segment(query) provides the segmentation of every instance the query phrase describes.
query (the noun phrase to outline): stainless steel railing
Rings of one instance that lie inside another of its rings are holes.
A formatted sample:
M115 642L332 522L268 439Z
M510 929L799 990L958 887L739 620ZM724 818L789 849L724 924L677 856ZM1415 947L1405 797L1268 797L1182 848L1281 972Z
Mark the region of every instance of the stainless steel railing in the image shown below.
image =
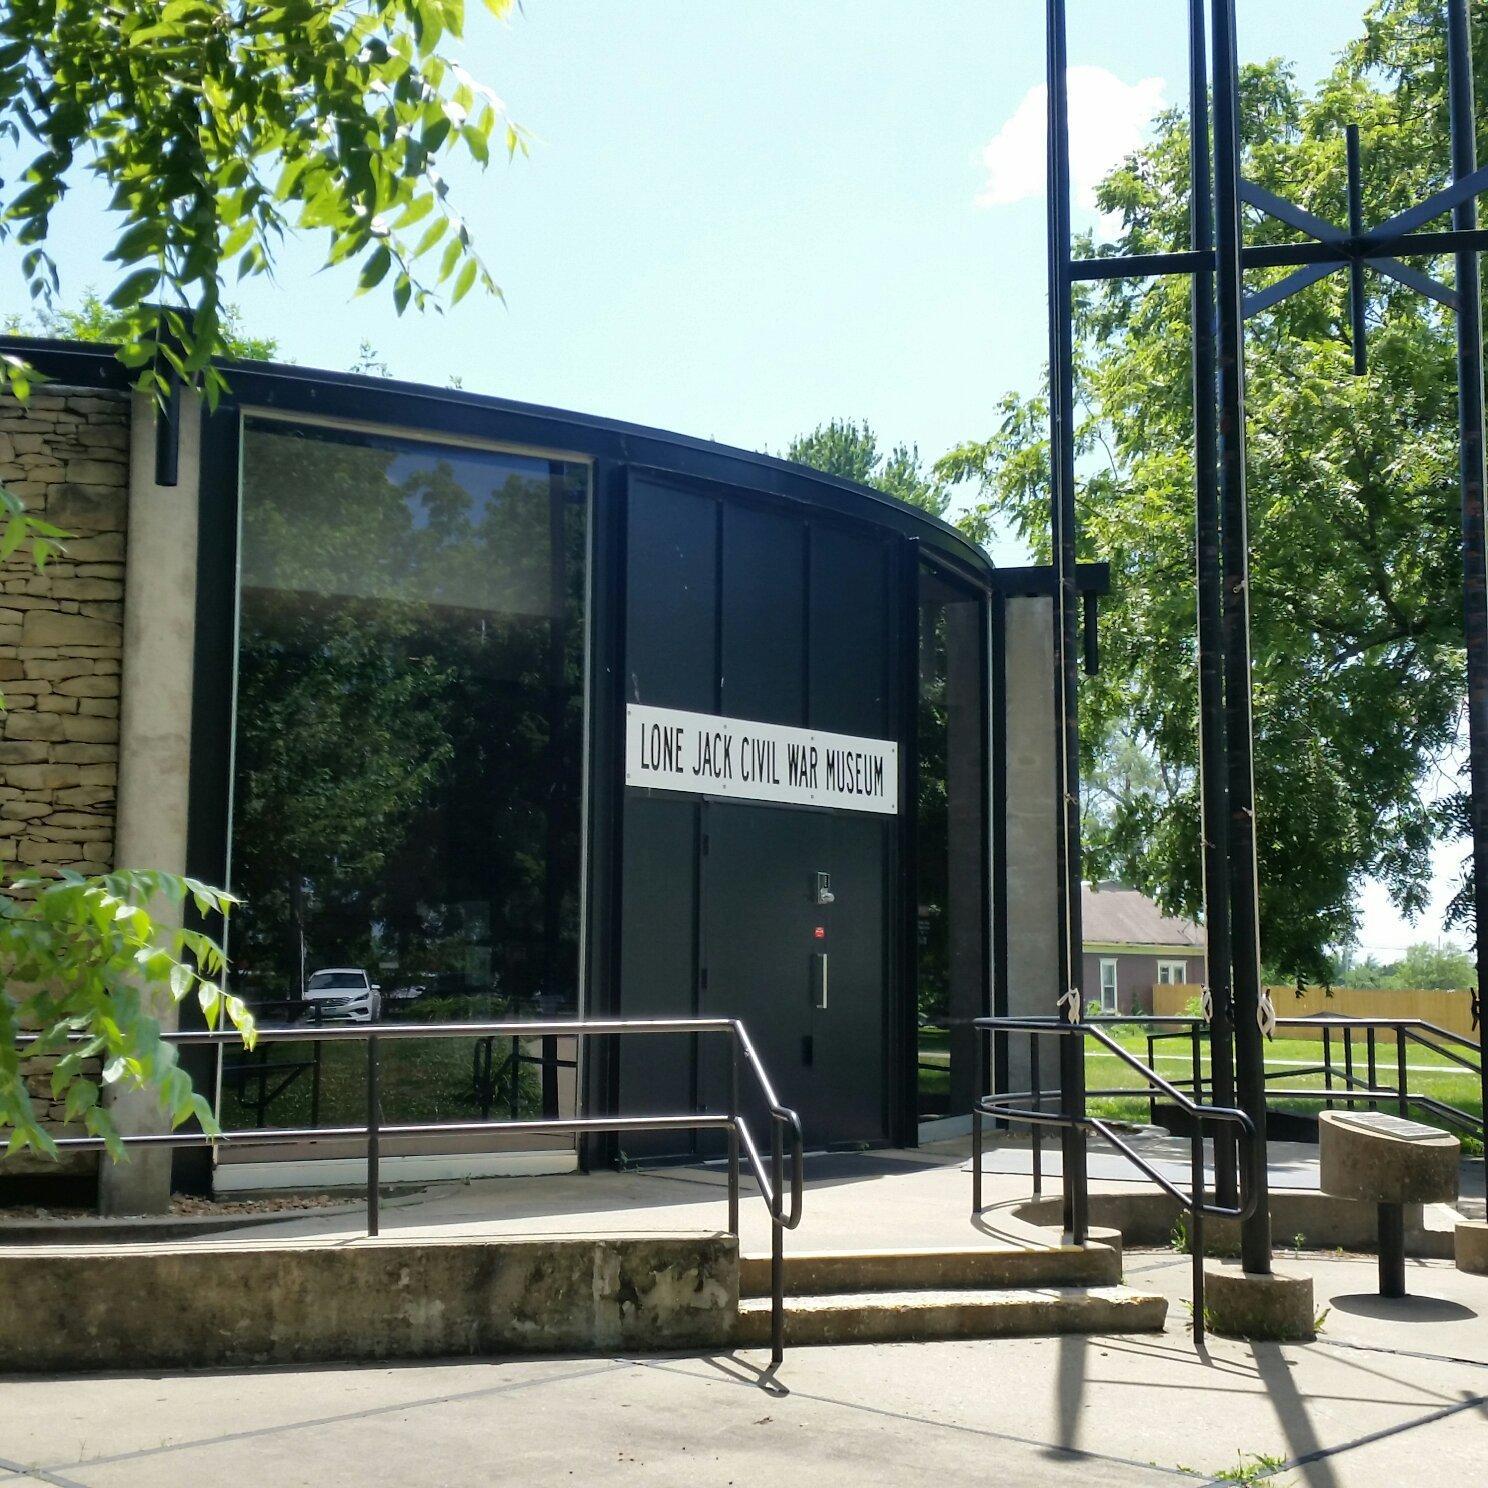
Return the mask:
M783 1233L800 1226L803 1197L803 1136L798 1113L780 1102L741 1019L689 1019L581 1019L417 1024L404 1022L258 1027L257 1044L305 1042L309 1038L330 1042L365 1042L367 1051L367 1120L362 1126L260 1128L209 1135L196 1128L120 1137L126 1148L167 1149L212 1145L234 1148L357 1138L365 1141L367 1234L376 1237L380 1226L379 1172L382 1142L387 1139L492 1134L545 1135L718 1130L728 1134L728 1231L738 1237L741 1149L771 1217L772 1366L781 1363L784 1342ZM385 1042L414 1039L571 1037L580 1039L635 1035L726 1036L731 1041L728 1112L626 1116L583 1116L404 1124L388 1124L382 1120L380 1095L381 1047ZM746 1071L765 1107L770 1130L768 1171L741 1105L741 1076ZM181 1030L162 1035L178 1047L241 1045L235 1030ZM56 1146L67 1151L105 1150L105 1139L95 1136L57 1137ZM21 1047L42 1041L39 1035L22 1035ZM785 1170L787 1148L791 1159L788 1180Z
M1195 1340L1201 1342L1204 1334L1204 1218L1244 1220L1254 1212L1258 1195L1252 1164L1265 1158L1257 1152L1255 1126L1240 1109L1198 1103L1098 1028L1089 1023L1068 1023L1056 1018L985 1017L973 1020L977 1063L976 1096L972 1110L972 1214L982 1213L983 1118L1029 1125L1033 1134L1033 1180L1036 1194L1041 1184L1038 1133L1043 1125L1098 1135L1191 1215L1190 1234ZM1043 1037L1075 1037L1096 1042L1134 1070L1148 1086L1166 1096L1190 1117L1190 1190L1184 1191L1118 1134L1111 1123L1086 1111L1046 1108L1038 1073L1038 1042ZM984 1094L983 1034L1028 1034L1033 1087L1030 1091ZM1233 1128L1241 1147L1239 1204L1216 1203L1205 1199L1204 1124ZM1084 1244L1088 1231L1088 1185L1083 1162L1073 1177L1065 1173L1074 1244Z

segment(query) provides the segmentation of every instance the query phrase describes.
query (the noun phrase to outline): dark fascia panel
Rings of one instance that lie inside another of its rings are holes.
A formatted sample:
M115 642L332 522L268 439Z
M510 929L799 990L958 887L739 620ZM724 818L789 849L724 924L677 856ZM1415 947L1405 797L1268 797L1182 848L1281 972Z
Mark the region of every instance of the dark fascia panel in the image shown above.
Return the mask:
M950 524L875 490L768 455L607 418L538 406L452 389L279 364L225 361L218 363L229 383L231 400L245 407L346 419L575 454L726 485L812 506L902 533L991 589L999 573L985 553ZM132 378L107 345L4 336L0 349L24 357L51 381L72 386L128 389Z
M1051 564L1021 567L1001 567L993 569L990 580L993 591L1010 598L1053 597L1056 591L1056 574ZM1080 562L1076 568L1076 589L1081 594L1105 595L1110 591L1110 564L1103 562Z

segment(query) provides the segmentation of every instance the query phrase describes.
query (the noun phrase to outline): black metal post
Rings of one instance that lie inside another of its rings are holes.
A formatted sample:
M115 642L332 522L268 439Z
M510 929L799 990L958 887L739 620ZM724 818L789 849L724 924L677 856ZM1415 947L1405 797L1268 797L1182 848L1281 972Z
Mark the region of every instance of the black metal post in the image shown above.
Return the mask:
M975 1217L982 1210L982 1182L983 1136L981 1102L985 1093L985 1063L983 1051L984 1031L974 1027L972 1044L973 1054L973 1100L971 1114L972 1212Z
M1209 267L1194 272L1191 289L1192 359L1196 517L1197 644L1199 681L1199 738L1206 951L1205 973L1210 999L1211 1082L1216 1104L1234 1106L1233 1015L1231 995L1227 789L1223 673L1222 583L1217 459L1214 275ZM1189 0L1191 138L1190 155L1190 205L1192 248L1211 257L1214 243L1204 0ZM1238 1192L1235 1139L1223 1123L1215 1132L1216 1195L1221 1203L1235 1205Z
M1484 401L1480 270L1477 250L1466 246L1456 254L1459 421L1459 476L1461 497L1468 705L1470 791L1478 1009L1488 992L1488 545L1485 541ZM1448 61L1452 167L1458 181L1476 170L1476 126L1468 0L1448 0ZM1453 228L1465 232L1477 229L1477 201L1470 196L1453 209ZM1481 1090L1484 1110L1488 1113L1488 1061L1483 1062Z
M1346 1026L1343 1031L1344 1053L1344 1077L1347 1094L1347 1109L1351 1112L1355 1110L1353 1063L1352 1032L1351 1026Z
M1397 1203L1381 1203L1377 1206L1378 1220L1378 1261L1379 1295L1390 1298L1406 1297L1404 1218L1404 1206Z
M559 1107L557 1041L556 1036L544 1035L540 1042L541 1066L542 1112L545 1118L550 1119L557 1116Z
M1245 437L1244 344L1239 89L1234 0L1212 0L1219 470L1222 518L1224 672L1229 822L1228 846L1231 946L1238 1103L1254 1124L1249 1182L1257 1198L1253 1214L1242 1225L1242 1263L1247 1273L1270 1274L1271 1238L1268 1191L1264 1041L1259 1021L1260 997L1259 898L1255 827Z
M1378 1104L1375 1094L1378 1085L1377 1074L1377 1055L1376 1028L1372 1023L1366 1029L1367 1070L1370 1095L1369 1107L1371 1111L1378 1111Z
M1042 1112L1042 1092L1040 1062L1040 1039L1038 1033L1030 1033L1030 1081L1033 1098L1032 1109L1036 1112ZM1042 1123L1034 1122L1030 1134L1032 1178L1032 1194L1039 1197L1042 1192Z
M1397 1048L1397 1075L1398 1113L1401 1118L1407 1118L1409 1110L1407 1071L1408 1055L1407 1042L1403 1030L1397 1026L1395 1033Z
M1191 1282L1193 1302L1193 1332L1196 1346L1202 1346L1205 1334L1204 1307L1204 1272L1205 1246L1203 1210L1205 1187L1202 1122L1196 1118L1191 1144L1191 1190L1194 1202L1191 1218L1190 1235L1191 1259Z
M1364 266L1360 258L1354 256L1349 265L1349 302L1354 373L1363 376L1367 370L1367 329L1365 315L1366 306ZM1345 129L1347 181L1347 205L1350 236L1355 239L1361 237L1364 229L1359 128L1356 124L1348 124Z
M323 1041L317 1038L313 1043L310 1107L310 1126L319 1126L319 1120L322 1082L323 1060Z
M1066 33L1064 0L1047 0L1048 178L1048 221L1050 354L1051 516L1055 573L1055 624L1058 826L1056 854L1056 902L1059 937L1057 1005L1066 1024L1080 1021L1083 954L1080 899L1081 879L1078 725L1079 596L1076 585L1076 512L1074 458L1074 405ZM1064 1189L1064 1228L1076 1245L1085 1241L1087 1206L1085 1146L1084 1044L1079 1037L1059 1038Z
M779 1365L783 1358L784 1334L784 1288L783 1227L782 1220L784 1199L783 1190L784 1180L782 1139L779 1119L771 1117L771 1182L772 1186L771 1207L772 1241L771 1276L772 1294L772 1365Z
M739 1080L739 1045L737 1033L730 1037L730 1109L731 1123L728 1136L729 1231L738 1239L740 1235L739 1222L740 1148L738 1124L740 1119Z
M367 1038L367 1135L366 1154L367 1176L366 1191L367 1231L370 1238L379 1234L380 1125L381 1121L380 1096L380 1062L377 1037L373 1035Z

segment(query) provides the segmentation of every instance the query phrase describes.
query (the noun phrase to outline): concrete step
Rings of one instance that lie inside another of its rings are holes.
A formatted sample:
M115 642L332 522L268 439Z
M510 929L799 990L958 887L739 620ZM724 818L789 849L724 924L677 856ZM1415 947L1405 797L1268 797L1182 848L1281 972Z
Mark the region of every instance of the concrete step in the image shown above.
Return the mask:
M1027 1288L1013 1287L864 1292L791 1297L785 1303L785 1340L788 1345L835 1345L874 1342L1053 1335L1060 1334L1161 1332L1168 1304L1164 1297L1117 1286ZM740 1302L736 1342L744 1347L768 1344L771 1318L769 1298L747 1298Z
M863 1250L847 1252L788 1253L784 1259L784 1283L787 1296L833 1293L935 1289L1115 1285L1122 1278L1120 1249L1108 1243L1092 1242L1082 1246L1054 1244L1030 1247L994 1246L929 1249ZM740 1297L765 1297L770 1293L770 1257L751 1254L740 1259Z

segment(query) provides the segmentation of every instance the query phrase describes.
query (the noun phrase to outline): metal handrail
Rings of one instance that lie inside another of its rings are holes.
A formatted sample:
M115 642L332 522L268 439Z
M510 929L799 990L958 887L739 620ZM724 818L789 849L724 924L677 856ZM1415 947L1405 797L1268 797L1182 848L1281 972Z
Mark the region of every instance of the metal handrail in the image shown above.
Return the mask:
M1393 1101L1402 1117L1414 1106L1472 1134L1485 1135L1485 1119L1452 1103L1410 1091L1404 1049L1412 1043L1437 1055L1463 1072L1482 1078L1482 1042L1426 1019L1320 1013L1276 1018L1277 1029L1297 1028L1321 1031L1324 1063L1265 1072L1266 1098L1312 1102L1332 1106L1342 1103L1353 1109L1360 1101L1376 1107L1380 1101ZM1208 1033L1207 1021L1193 1014L1153 1015L1099 1015L1092 1022L1146 1026L1175 1025ZM1379 1077L1377 1035L1382 1030L1396 1035L1396 1084L1384 1084ZM1356 1030L1365 1033L1366 1077L1354 1073L1355 1048L1352 1035ZM1320 1089L1279 1083L1320 1074L1326 1083ZM1331 1034L1342 1034L1342 1068L1334 1065ZM1195 1051L1194 1077L1197 1081L1201 1069ZM1088 1094L1131 1094L1127 1091L1101 1091ZM1166 1035L1149 1033L1149 1039Z
M800 1226L803 1201L804 1140L799 1115L780 1101L741 1019L724 1018L683 1019L512 1020L492 1022L440 1023L371 1022L318 1027L265 1025L256 1030L256 1044L304 1042L308 1036L332 1042L366 1042L368 1057L368 1119L364 1126L253 1129L210 1135L197 1129L119 1136L123 1146L162 1149L202 1146L250 1147L298 1141L365 1139L367 1154L367 1231L370 1238L380 1233L380 1203L378 1183L381 1141L385 1138L476 1135L503 1132L523 1135L678 1130L728 1132L728 1197L730 1234L739 1237L740 1148L770 1213L772 1236L772 1368L782 1362L784 1338L783 1231ZM380 1044L386 1040L506 1037L587 1037L631 1034L696 1036L722 1033L732 1040L728 1114L710 1114L511 1119L387 1125L380 1119ZM769 1174L739 1103L741 1060L762 1095L770 1123ZM243 1042L236 1030L163 1030L161 1038L180 1047L224 1046ZM102 1151L109 1145L102 1136L55 1137L59 1150ZM18 1047L60 1042L40 1034L20 1034ZM786 1205L785 1149L790 1150L789 1209ZM65 1042L88 1043L90 1035L74 1033Z
M1095 1132L1192 1216L1191 1244L1195 1340L1201 1342L1204 1335L1204 1253L1203 1220L1207 1217L1244 1221L1254 1213L1260 1193L1252 1178L1256 1135L1255 1125L1244 1110L1198 1103L1142 1062L1098 1027L1051 1018L984 1017L973 1020L973 1028L990 1033L1028 1033L1037 1083L1036 1049L1040 1036L1092 1038L1136 1071L1153 1089L1163 1093L1192 1118L1190 1157L1191 1192L1183 1191L1122 1139L1107 1121L1086 1113L1044 1111L1041 1090L1000 1094L978 1094L972 1106L972 1214L982 1213L983 1116L1029 1124L1035 1134L1045 1124L1082 1133ZM1241 1147L1239 1204L1233 1205L1205 1201L1204 1122L1235 1126ZM1072 1195L1072 1243L1085 1243L1088 1195L1083 1191ZM982 1081L981 1037L975 1039L977 1069L976 1088L980 1093ZM1013 1103L1032 1098L1036 1105L1030 1109ZM1039 1165L1035 1156L1035 1190L1039 1183ZM1076 1184L1084 1183L1082 1163Z

